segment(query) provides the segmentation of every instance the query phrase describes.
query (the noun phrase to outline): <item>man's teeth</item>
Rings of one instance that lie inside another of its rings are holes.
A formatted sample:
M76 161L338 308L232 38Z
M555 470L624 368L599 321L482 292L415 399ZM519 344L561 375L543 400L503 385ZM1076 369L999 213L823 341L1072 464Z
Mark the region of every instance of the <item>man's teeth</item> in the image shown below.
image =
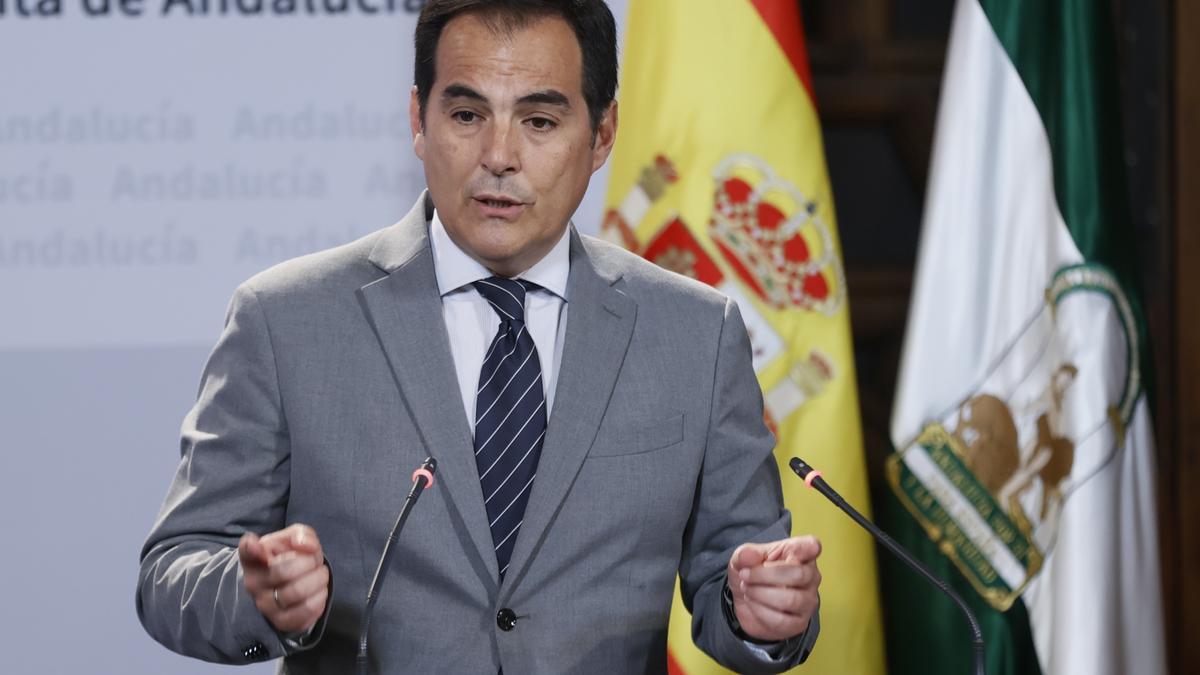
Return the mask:
M485 200L485 202L488 206L496 208L502 208L507 207L512 205L512 202L497 200L491 200Z

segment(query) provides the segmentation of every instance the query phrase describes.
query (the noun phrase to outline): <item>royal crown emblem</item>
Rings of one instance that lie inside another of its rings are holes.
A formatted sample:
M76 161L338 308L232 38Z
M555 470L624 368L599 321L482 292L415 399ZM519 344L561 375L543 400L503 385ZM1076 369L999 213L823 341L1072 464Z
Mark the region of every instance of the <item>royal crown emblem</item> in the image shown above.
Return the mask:
M750 341L753 368L761 377L772 365L787 361L786 373L769 375L771 381L764 381L764 419L772 431L808 402L821 396L837 375L833 358L816 348L805 356L788 354L787 343L767 311L801 309L833 314L841 307L845 292L842 270L830 230L817 203L780 178L765 162L749 155L728 155L715 168L716 194L714 210L709 215L711 239L721 254L714 253L700 230L689 225L678 211L651 213L660 201L675 204L680 196L668 194L681 177L674 161L663 153L642 167L633 185L617 204L608 210L599 236L636 252L659 266L717 288L737 304ZM634 229L654 230L642 245ZM654 227L647 227L649 218L664 218Z
M821 217L819 203L805 197L798 188L780 177L763 161L751 155L737 154L723 159L714 170L715 189L713 210L710 226L712 239L741 280L764 302L777 309L799 307L832 315L841 307L845 294L844 275L830 229Z

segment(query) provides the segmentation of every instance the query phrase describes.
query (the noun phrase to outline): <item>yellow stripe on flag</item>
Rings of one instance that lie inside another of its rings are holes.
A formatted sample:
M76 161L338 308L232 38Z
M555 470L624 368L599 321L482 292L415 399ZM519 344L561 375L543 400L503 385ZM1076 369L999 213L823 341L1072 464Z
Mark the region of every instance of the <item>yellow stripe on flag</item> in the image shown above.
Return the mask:
M870 538L819 496L811 492L787 469L787 459L797 454L819 469L852 502L866 510L868 494L860 430L845 282L818 117L801 75L803 43L783 48L778 40L801 35L799 29L772 31L764 16L774 21L791 12L760 12L757 7L790 0L630 0L620 97L620 131L612 164L603 237L623 244L665 267L708 282L737 300L752 336L757 371L767 405L768 421L776 430L786 504L793 514L793 533L814 533L822 540L821 635L803 673L883 673L884 665L874 552ZM673 666L690 675L724 672L691 644L690 618L678 600L673 607L669 641Z

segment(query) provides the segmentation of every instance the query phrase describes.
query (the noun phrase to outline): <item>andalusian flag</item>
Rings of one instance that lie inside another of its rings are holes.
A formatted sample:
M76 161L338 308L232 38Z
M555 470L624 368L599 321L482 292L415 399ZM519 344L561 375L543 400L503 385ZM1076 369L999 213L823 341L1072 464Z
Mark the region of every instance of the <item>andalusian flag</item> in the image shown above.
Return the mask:
M811 492L785 468L794 453L823 469L851 501L865 508L868 495L861 443L846 289L817 112L814 105L799 13L795 0L632 0L629 8L620 103L621 131L612 164L607 215L601 234L667 268L709 283L737 301L749 330L769 423L776 431L786 502L792 511L795 533L814 533L822 539L821 636L804 673L882 673L883 658L873 543L852 521ZM721 670L691 644L689 615L677 600L670 627L672 670L693 675Z
M988 650L988 675L1160 674L1165 672L1155 505L1154 452L1145 392L1148 362L1141 310L1134 289L1132 226L1126 202L1109 3L1095 0L958 0L947 61L916 279L892 426L896 449L886 468L896 500L887 528L948 577L980 612ZM969 673L968 630L953 608L910 575L887 566L889 650L897 674Z

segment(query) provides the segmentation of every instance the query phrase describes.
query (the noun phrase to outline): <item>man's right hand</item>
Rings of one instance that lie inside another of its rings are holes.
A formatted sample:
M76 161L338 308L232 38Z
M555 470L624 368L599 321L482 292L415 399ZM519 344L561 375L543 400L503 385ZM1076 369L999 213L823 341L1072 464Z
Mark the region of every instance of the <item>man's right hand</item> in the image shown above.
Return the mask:
M239 541L238 550L246 590L253 598L258 609L278 631L285 633L306 632L314 626L323 614L327 602L330 577L319 540L315 531L307 525L295 524L286 528L260 537L253 533L245 533Z

